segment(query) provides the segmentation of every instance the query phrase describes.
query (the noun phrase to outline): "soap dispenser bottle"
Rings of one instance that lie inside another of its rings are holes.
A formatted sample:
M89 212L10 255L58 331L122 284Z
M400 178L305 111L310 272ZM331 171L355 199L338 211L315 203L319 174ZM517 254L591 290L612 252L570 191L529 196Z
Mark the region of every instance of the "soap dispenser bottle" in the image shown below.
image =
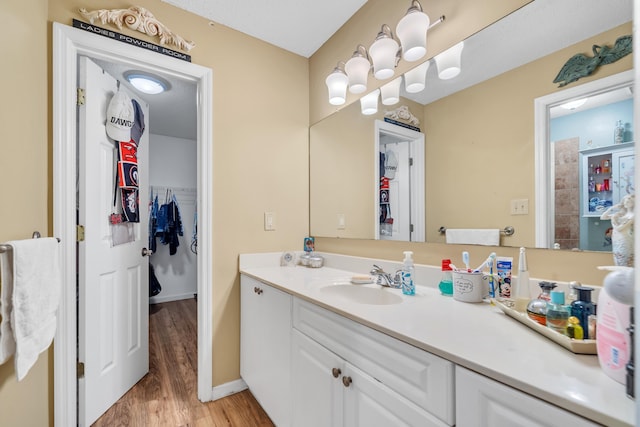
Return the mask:
M403 294L408 295L415 295L415 285L413 281L414 271L414 267L412 257L413 251L403 251L405 257L403 261L402 276L402 290Z
M440 291L442 295L449 296L453 296L453 285L452 274L451 259L443 259L441 263L441 267L442 273L441 280L438 286Z
M595 314L595 307L591 299L591 292L595 289L585 286L578 286L574 288L578 293L578 299L571 303L571 316L577 317L584 332L584 339L589 339L589 316Z

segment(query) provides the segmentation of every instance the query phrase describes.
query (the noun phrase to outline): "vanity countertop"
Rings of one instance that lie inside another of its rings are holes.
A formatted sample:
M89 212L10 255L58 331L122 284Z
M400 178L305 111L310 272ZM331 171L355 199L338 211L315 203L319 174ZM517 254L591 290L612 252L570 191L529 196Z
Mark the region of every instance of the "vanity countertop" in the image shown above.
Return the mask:
M272 263L257 255L241 255L240 272L271 285L292 295L311 302L358 322L529 394L607 426L633 426L635 417L635 401L626 396L624 385L616 382L602 372L596 355L577 355L505 315L501 310L487 303L469 304L443 296L432 286L423 286L417 274L416 296L406 296L398 289L385 289L403 298L402 303L389 305L373 305L356 303L338 295L322 291L323 287L339 284L349 284L352 276L363 272L362 266L372 264L366 258L363 264L351 263L336 255L329 257L323 268L291 267L279 267L278 257ZM439 269L434 268L431 274L439 274Z

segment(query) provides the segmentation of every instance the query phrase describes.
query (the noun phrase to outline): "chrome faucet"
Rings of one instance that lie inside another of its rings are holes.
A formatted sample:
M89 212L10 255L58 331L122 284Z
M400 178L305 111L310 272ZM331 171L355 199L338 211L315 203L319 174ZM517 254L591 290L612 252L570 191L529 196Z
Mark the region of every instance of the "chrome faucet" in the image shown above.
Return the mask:
M382 268L376 265L373 265L374 268L370 272L370 274L376 277L376 283L385 287L396 288L401 288L401 270L397 270L393 276L389 273L385 272Z

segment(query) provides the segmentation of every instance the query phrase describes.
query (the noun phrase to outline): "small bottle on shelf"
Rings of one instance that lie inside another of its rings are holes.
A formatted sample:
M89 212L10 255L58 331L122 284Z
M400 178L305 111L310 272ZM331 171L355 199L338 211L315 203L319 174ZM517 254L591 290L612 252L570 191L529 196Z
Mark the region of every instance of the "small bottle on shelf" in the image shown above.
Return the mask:
M550 300L550 293L557 285L551 282L541 281L539 284L541 291L537 298L529 302L527 306L527 313L528 317L542 325L546 325L546 320L547 306Z
M578 318L574 316L570 316L568 319L568 323L566 331L566 335L570 338L578 340L582 340L584 337L584 333L582 328L580 325Z
M624 127L621 120L618 120L614 129L614 142L615 144L619 144L623 142L624 136Z
M547 306L546 325L557 332L565 335L570 314L570 307L565 305L565 296L564 291L550 291L551 299Z
M580 286L575 288L578 292L578 299L571 304L571 316L577 317L584 332L584 339L591 339L588 328L589 324L588 322L589 316L595 314L595 307L591 299L591 292L595 289L585 286Z
M590 176L589 178L588 187L588 191L591 192L595 192L595 181L593 176Z

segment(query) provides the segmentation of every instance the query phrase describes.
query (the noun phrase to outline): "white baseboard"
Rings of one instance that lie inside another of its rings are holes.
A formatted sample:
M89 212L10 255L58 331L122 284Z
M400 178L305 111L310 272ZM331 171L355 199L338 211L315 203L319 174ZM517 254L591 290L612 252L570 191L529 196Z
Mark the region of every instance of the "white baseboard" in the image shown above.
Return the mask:
M194 298L195 291L190 293L180 294L174 295L160 296L156 296L150 297L149 302L151 304L156 304L161 303L181 300Z
M242 379L238 379L224 384L213 387L212 392L212 400L216 400L242 391L248 388L246 383Z

